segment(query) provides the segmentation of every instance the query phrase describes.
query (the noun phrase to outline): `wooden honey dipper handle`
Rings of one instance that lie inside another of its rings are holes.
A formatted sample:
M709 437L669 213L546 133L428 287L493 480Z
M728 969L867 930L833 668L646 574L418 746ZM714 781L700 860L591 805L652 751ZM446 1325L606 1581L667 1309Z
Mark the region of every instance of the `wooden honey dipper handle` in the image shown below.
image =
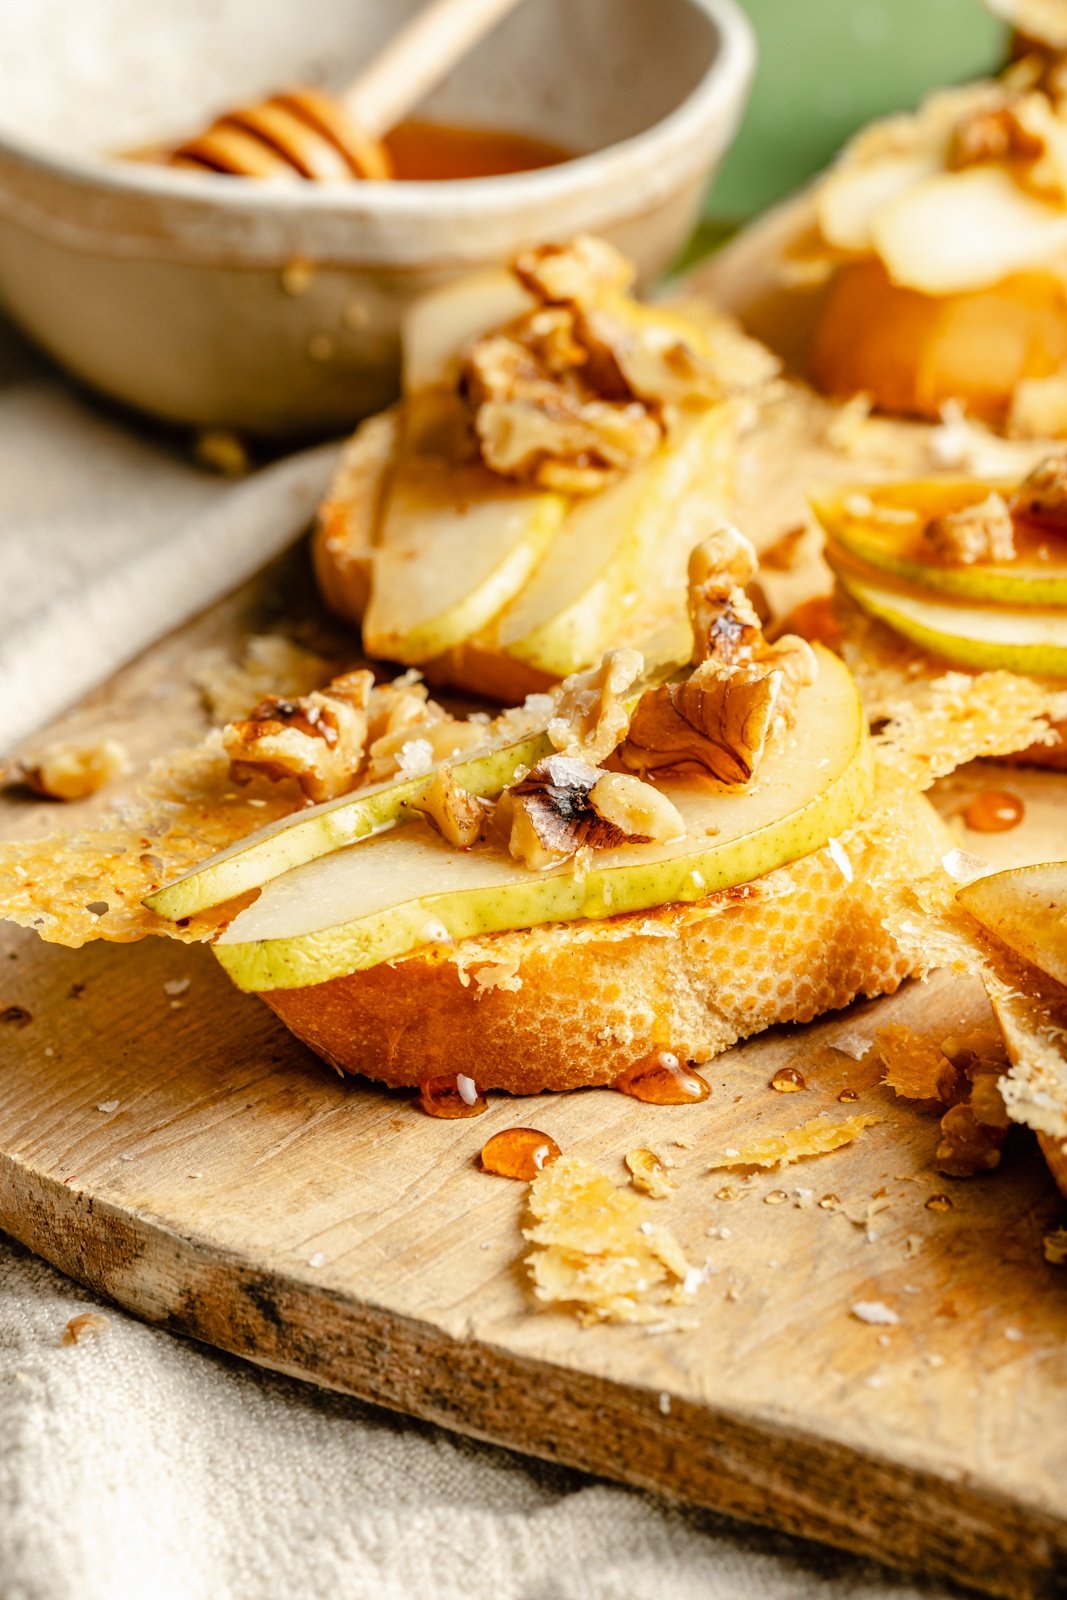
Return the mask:
M350 119L367 135L378 139L390 130L501 20L516 7L520 0L430 0L344 91L339 98Z

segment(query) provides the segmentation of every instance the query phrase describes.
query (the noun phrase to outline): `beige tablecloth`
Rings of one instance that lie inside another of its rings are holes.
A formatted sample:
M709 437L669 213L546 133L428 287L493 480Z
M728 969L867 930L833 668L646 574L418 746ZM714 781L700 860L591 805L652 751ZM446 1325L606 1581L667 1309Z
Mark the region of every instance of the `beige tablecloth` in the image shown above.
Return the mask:
M869 1565L510 1455L257 1370L157 1331L104 1306L109 1325L100 1336L65 1348L60 1341L68 1319L95 1303L77 1287L0 1235L0 1600L469 1600L721 1600L944 1596L945 1590L902 1582ZM179 445L100 408L68 387L0 325L0 675L18 669L2 648L16 638L70 657L74 632L100 601L95 636L129 642L147 551L184 578L186 602L198 551L226 518L237 542L259 505L256 485L231 487L197 469ZM295 506L311 493L325 466L321 457L279 469ZM11 685L0 677L0 735L5 695Z

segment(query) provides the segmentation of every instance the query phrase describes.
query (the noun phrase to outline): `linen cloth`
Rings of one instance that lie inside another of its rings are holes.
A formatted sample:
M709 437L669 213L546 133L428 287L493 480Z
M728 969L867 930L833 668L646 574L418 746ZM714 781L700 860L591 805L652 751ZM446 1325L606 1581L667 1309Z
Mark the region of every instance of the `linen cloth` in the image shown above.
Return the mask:
M875 1566L494 1449L249 1366L141 1324L108 1306L105 1332L66 1348L60 1342L68 1318L99 1303L17 1245L0 1237L0 1600L512 1600L919 1600L946 1600L946 1588L898 1579ZM123 418L74 391L0 322L0 640L53 638L56 659L65 659L62 631L104 586L113 636L121 648L131 636L146 549L181 572L227 506L235 526L257 487L227 485L197 468L182 443ZM289 474L296 507L325 469L320 456ZM74 595L79 607L54 604Z

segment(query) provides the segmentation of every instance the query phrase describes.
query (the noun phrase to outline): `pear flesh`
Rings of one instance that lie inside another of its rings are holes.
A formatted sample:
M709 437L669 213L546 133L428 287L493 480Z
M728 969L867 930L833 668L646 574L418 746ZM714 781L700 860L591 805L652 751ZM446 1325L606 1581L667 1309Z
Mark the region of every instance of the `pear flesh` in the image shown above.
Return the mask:
M406 955L421 947L509 929L605 917L699 899L753 879L818 849L858 819L873 790L873 763L856 688L845 666L820 647L817 681L799 693L797 723L771 746L752 785L740 791L700 777L659 785L685 820L685 836L667 843L632 844L598 852L584 874L573 862L542 872L531 871L488 842L463 853L447 846L428 826L418 824L319 859L273 880L255 903L238 915L212 948L238 988L259 992L312 985Z
M364 646L369 653L413 665L425 663L480 631L519 592L543 556L562 520L567 502L559 495L533 491L504 481L480 464L456 466L436 458L409 458L397 467L387 494L381 530L373 559L372 595L363 620Z
M1067 862L1060 861L1006 870L975 881L958 892L957 900L983 926L1014 953L1067 988Z
M1017 534L1018 555L1014 561L945 565L935 560L925 546L924 529L930 520L983 501L993 492L1010 498L1013 484L950 478L879 486L855 486L812 500L812 509L829 539L859 561L879 572L939 595L1019 606L1067 606L1067 544L1020 529Z
M924 651L958 665L979 670L1004 670L1051 678L1067 678L1067 609L1030 607L1013 609L997 605L974 605L927 597L868 578L858 565L829 553L832 567L843 587L859 606Z
M145 903L154 913L175 922L255 889L286 872L412 817L415 802L422 798L440 763L427 774L368 786L281 819L227 847L186 874L146 898ZM530 767L553 749L544 731L536 731L526 738L470 755L452 765L457 783L478 797L499 794L520 767Z
M690 495L699 488L726 424L726 409L719 407L682 419L675 435L653 458L598 493L572 503L557 537L520 595L492 627L485 642L553 677L561 678L599 658L617 636L621 619L641 599L659 550ZM694 531L693 544L699 542L700 530Z

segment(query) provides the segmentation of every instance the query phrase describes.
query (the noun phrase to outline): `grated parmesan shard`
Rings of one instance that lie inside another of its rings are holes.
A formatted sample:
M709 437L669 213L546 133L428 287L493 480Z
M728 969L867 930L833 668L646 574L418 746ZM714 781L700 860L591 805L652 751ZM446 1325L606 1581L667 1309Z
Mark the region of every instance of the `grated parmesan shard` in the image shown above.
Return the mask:
M912 1100L936 1100L943 1098L942 1087L946 1070L949 1064L939 1044L933 1040L904 1025L890 1025L876 1032L876 1042L885 1070L882 1081L899 1097Z
M770 1169L790 1165L800 1160L833 1152L855 1141L867 1129L880 1123L882 1119L870 1114L859 1114L837 1123L816 1117L785 1132L755 1139L742 1148L728 1152L708 1170L715 1171L725 1168L756 1167Z
M692 1281L690 1265L672 1233L660 1224L647 1221L645 1203L629 1189L616 1187L608 1176L580 1157L563 1156L533 1179L528 1196L530 1223L522 1232L532 1247L525 1260L535 1296L542 1304L571 1310L582 1322L660 1323L666 1308L685 1297L686 1284Z

